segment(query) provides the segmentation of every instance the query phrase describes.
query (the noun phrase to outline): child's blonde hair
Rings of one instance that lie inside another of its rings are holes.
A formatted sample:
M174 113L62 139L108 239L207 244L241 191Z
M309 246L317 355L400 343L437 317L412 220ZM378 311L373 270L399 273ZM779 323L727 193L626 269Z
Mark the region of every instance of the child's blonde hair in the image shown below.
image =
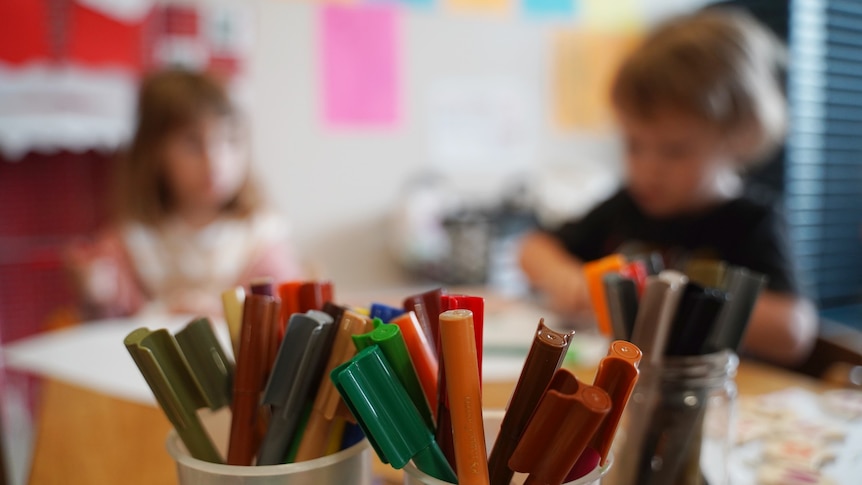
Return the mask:
M168 182L163 154L165 141L168 135L193 123L206 116L225 116L239 120L239 114L222 84L217 80L205 74L179 69L171 69L153 73L146 77L142 83L138 98L136 131L128 152L120 158L117 170L117 218L122 221L133 220L149 224L157 224L175 210L175 202ZM221 209L224 214L241 217L248 215L260 207L260 199L249 174L245 174L245 179L237 193Z
M751 163L763 159L780 144L786 129L786 106L778 72L785 60L785 49L774 35L747 13L733 8L711 8L671 20L646 37L641 45L625 60L612 83L611 98L615 107L628 115L648 120L660 113L675 111L694 116L716 125L725 135L742 162Z

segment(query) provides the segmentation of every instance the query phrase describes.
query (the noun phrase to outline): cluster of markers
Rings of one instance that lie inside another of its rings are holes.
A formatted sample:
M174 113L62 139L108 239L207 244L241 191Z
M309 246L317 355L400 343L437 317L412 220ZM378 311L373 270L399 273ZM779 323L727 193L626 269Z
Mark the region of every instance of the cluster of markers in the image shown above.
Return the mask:
M766 281L765 276L742 267L732 266L720 260L702 259L690 259L683 266L682 271L663 269L660 257L627 258L619 254L614 254L584 265L584 272L600 332L618 339L629 340L640 347L651 363L659 364L664 356L686 356L703 355L728 349L736 351L742 339L752 310Z
M252 284L249 295L239 288L222 294L236 358L235 367L218 344L208 319L196 319L174 337L165 330L137 329L124 342L191 455L201 460L234 465L270 465L314 459L347 448L367 437L380 459L399 470L412 461L418 470L448 483L508 484L516 471L529 474L528 483L558 484L581 477L605 462L622 413L637 380L641 350L627 341L614 341L600 364L593 385L580 382L570 371L560 368L574 333L555 332L540 321L524 366L489 457L487 453L482 415L481 371L485 300L476 296L446 294L438 289L405 298L402 309L374 303L368 311L333 304L331 284L320 282L272 284ZM197 417L196 409L213 408L231 405L232 423L226 460L221 457Z
M737 358L731 353L737 351L758 298L766 282L764 275L717 260L692 259L681 265L682 271L661 269L661 258L650 257L629 259L617 254L585 264L584 271L600 330L616 338L629 340L644 353L643 377L637 391L642 397L632 410L639 417L630 421L625 445L621 450L628 464L615 475L620 484L647 483L685 483L686 464L694 464L696 473L700 458L700 440L710 391L705 384L663 383L668 365L686 366L686 375L693 376L711 366L724 366Z

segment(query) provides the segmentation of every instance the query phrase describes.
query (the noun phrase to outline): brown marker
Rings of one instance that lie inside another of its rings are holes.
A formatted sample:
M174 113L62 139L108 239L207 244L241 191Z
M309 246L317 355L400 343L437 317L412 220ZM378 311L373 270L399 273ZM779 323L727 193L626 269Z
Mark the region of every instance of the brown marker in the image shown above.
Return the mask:
M566 333L558 333L547 327L542 318L539 322L534 339L501 425L500 431L489 458L490 483L495 484L507 484L512 480L513 472L509 467L508 462L518 443L530 418L550 381L562 363L574 332Z
M441 305L442 289L438 288L424 293L410 296L404 299L403 306L406 311L414 311L427 337L437 352L439 341L439 316L441 312Z
M263 364L265 371L265 381L268 380L269 373L276 358L281 340L280 335L280 327L281 299L275 296L273 282L271 278L267 277L263 277L250 281L250 292L254 295L259 295L273 297L270 303L273 307L270 312L270 318L268 324L263 328L264 334L264 344L266 348L266 353Z
M612 405L611 399L605 391L597 387L583 384L568 370L560 369L555 374L547 390L540 401L516 448L509 461L509 466L515 471L530 474L524 485L557 485L561 484L588 444L610 410Z
M265 361L268 357L268 347L265 340L266 331L271 321L274 301L272 297L252 294L245 297L239 349L236 366L232 406L233 412L227 461L231 465L251 465L262 438L258 431L259 403L262 391L266 383Z
M634 344L621 340L611 342L607 355L599 364L593 385L606 391L612 400L612 408L593 437L588 446L566 478L566 482L575 480L592 471L596 466L605 464L623 412L637 381L639 373L638 366L642 357L642 353Z
M274 292L274 288L272 278L268 277L260 277L252 280L249 285L250 287L250 291L252 294L268 296L275 296Z

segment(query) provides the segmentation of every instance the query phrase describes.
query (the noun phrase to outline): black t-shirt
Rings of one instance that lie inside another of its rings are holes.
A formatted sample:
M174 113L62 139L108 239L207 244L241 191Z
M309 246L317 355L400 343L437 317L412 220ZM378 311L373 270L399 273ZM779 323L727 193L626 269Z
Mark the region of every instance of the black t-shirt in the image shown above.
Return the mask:
M625 247L638 247L645 250L660 250L665 256L666 261L679 261L687 257L702 257L720 259L733 265L745 267L769 276L767 286L772 291L797 294L799 290L783 220L770 202L748 194L732 200L699 215L665 219L655 219L643 214L626 190L621 190L579 220L566 223L551 233L559 239L570 253L586 262L598 259L621 250Z

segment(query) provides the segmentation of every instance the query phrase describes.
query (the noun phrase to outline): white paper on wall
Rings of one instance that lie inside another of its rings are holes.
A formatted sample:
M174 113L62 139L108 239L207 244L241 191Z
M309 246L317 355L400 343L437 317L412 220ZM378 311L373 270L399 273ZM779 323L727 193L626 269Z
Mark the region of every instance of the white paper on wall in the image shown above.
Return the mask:
M516 78L497 78L478 77L474 78L446 78L433 84L428 94L428 139L430 156L434 167L442 171L510 173L522 171L534 164L538 156L539 105L535 89L531 89L528 83Z

